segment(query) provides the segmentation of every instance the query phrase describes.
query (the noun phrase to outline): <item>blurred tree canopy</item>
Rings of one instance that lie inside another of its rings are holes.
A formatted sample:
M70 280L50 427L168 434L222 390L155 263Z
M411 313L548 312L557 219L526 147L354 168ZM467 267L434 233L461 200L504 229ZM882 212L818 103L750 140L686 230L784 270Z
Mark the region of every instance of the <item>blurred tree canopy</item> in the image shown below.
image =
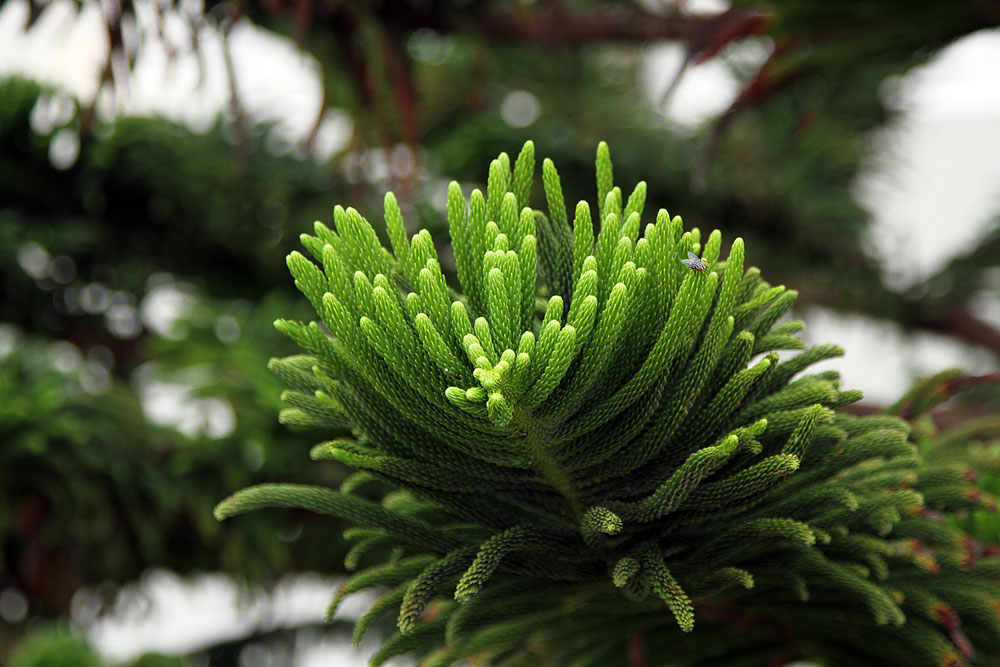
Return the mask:
M155 564L183 572L224 567L261 582L288 570L331 569L344 548L329 524L297 516L302 532L275 541L288 517L263 514L221 527L211 518L211 506L233 489L276 478L333 483L307 462L311 435L292 432L276 422L281 384L266 371L267 358L294 350L270 327L273 319L305 304L293 294L281 260L313 220L329 220L333 202L349 201L374 221L385 189L395 189L410 223L441 231L445 175L467 185L481 179L480 164L534 136L558 165L568 200L591 190L593 145L613 138L619 180L631 183L649 175L648 206L682 214L686 223L745 237L765 275L798 288L801 301L891 321L908 331L930 330L1000 355L1000 326L976 313L975 299L995 295L1000 251L1000 221L985 221L980 245L908 291L889 287L864 245L871 215L851 197L851 186L872 152L871 133L892 119L880 93L881 82L918 66L959 37L1000 24L1000 3L990 0L736 2L713 13L696 12L685 2L563 2L267 0L237 3L124 2L103 12L108 50L95 97L69 100L70 111L44 128L36 116L66 97L45 85L11 76L0 84L0 350L0 453L2 480L0 589L15 587L27 598L28 612L2 634L18 634L31 619L66 616L73 591L108 579L123 582ZM318 64L323 95L314 126L296 146L275 150L271 126L257 122L239 94L228 41L234 27L248 23L294 40ZM220 38L230 79L227 111L205 133L156 117L110 117L99 112L99 98L122 96L145 49L166 47L169 59L193 54L208 68L206 34ZM721 116L691 131L667 120L657 109L692 65L715 59L725 63L739 83L739 93ZM649 92L639 76L650 44L679 43L684 63ZM329 109L346 111L353 125L345 147L328 160L318 159L317 136ZM995 381L966 403L975 415L996 413ZM78 138L79 150L67 166L52 157L65 130ZM24 31L29 33L46 11L42 3L29 3ZM184 419L157 418L156 399L173 403Z

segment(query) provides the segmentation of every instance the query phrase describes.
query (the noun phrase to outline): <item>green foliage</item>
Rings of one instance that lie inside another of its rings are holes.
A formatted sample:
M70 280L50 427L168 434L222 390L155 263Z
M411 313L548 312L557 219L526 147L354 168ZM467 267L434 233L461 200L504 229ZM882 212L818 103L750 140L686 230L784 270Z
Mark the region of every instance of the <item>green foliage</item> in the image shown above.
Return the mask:
M10 653L5 663L12 667L101 667L108 664L87 642L66 626L56 623L50 623L31 629L17 644ZM118 663L125 667L190 667L191 663L183 658L154 653L148 653L126 663Z
M56 366L46 346L25 344L0 361L0 438L3 442L0 481L3 500L0 512L0 536L4 545L2 565L33 597L36 605L49 613L66 605L74 588L95 573L102 578L109 572L129 572L137 552L146 560L163 557L163 540L156 526L169 524L176 502L167 479L152 461L138 457L132 438L141 431L141 425L116 416L122 414L139 417L134 395L117 385L99 400L91 400L74 374ZM65 559L70 549L82 555L77 568L69 567Z
M221 529L211 516L211 505L233 484L249 484L279 475L309 475L316 482L335 483L344 475L335 468L317 469L302 459L311 435L291 435L274 421L281 382L263 368L266 358L258 348L276 342L273 329L254 325L254 320L270 320L274 311L265 298L258 310L234 307L243 325L241 345L223 344L212 330L223 304L201 304L212 313L192 314L184 321L190 330L184 340L149 339L147 344L158 360L159 380L183 382L186 369L198 368L202 379L192 390L235 405L241 414L231 434L221 438L198 434L187 438L173 429L146 422L139 392L112 374L103 375L106 385L94 386L94 371L107 372L68 342L43 343L6 324L0 330L4 353L0 357L0 510L0 572L28 596L33 614L52 615L68 610L71 597L78 587L139 576L151 563L181 571L224 567L255 581L291 568L314 568L345 548L341 541L331 542L320 523L307 516L295 518L290 530L297 539L294 550L287 541L270 539L278 529L289 530L287 517L273 517ZM328 433L344 426L321 418L323 405L315 405L309 415Z
M314 259L292 252L288 268L324 325L281 320L276 325L311 355L278 362L283 378L300 391L312 387L318 403L347 417L354 437L328 443L316 458L336 458L397 488L380 505L347 492L312 486L264 485L239 491L216 508L219 519L264 506L300 507L334 515L373 529L365 536L401 548L402 561L360 571L336 596L380 584L397 587L381 611L401 605L400 634L386 643L372 664L407 651L441 666L467 657L498 664L624 664L629 634L652 630L647 648L656 663L719 664L752 654L784 651L841 664L957 664L1000 647L1000 623L990 607L1000 602L1000 561L985 557L970 569L959 531L927 515L962 495L964 479L931 475L921 496L919 456L903 420L851 417L834 411L859 397L829 372L795 378L808 364L838 352L825 345L782 360L773 350L800 347L786 340L800 325L776 324L794 302L795 292L767 284L756 269L744 269L744 243L736 238L723 260L719 232L683 231L681 219L661 211L642 228L643 184L623 204L606 145L600 145L597 163L599 230L595 239L585 205L578 205L571 227L555 165L545 160L542 171L548 213L521 208L526 166L513 171L505 153L491 164L485 197L476 189L467 205L455 183L449 189L448 215L461 292L446 289L434 245L425 231L408 240L391 196L385 202L393 253L382 250L369 223L354 209L335 208L333 230L320 223L302 242ZM435 589L448 595L421 624L416 619ZM694 271L680 262L690 250L704 257L708 270ZM308 414L316 404L300 400L295 407ZM544 283L526 279L540 268Z
M998 376L969 377L956 368L941 372L917 382L890 410L905 415L916 423L914 437L921 450L923 467L917 488L927 497L934 497L937 506L950 511L949 520L967 531L973 538L964 538L965 558L973 562L982 554L1000 554L1000 515L997 511L997 498L1000 494L1000 413L996 409ZM982 414L964 419L958 424L939 429L929 414L931 408L957 397L963 409L978 409Z
M19 78L0 79L0 238L0 280L5 286L0 318L34 331L78 331L115 349L114 338L95 324L97 308L83 309L67 296L94 282L139 298L153 274L170 271L211 287L214 296L256 298L280 280L280 268L269 261L277 249L290 250L300 229L298 220L324 215L333 180L327 167L287 155L277 157L262 148L268 127L257 127L250 152L243 161L234 156L231 142L222 123L203 134L163 119L125 118L81 134L79 158L68 170L54 169L48 159L55 131L42 135L33 132L30 120L33 108L45 106L52 92ZM64 255L72 259L76 273L68 280L28 276L18 264L17 251L30 242L38 244L54 257ZM76 130L75 120L67 129Z
M287 477L335 485L345 473L340 465L314 466L302 457L316 434L293 434L275 421L282 381L264 368L269 355L291 353L295 347L272 328L276 315L287 314L293 287L273 288L280 267L269 261L291 224L326 209L317 195L330 196L328 167L263 150L263 135L256 135L245 162L235 157L222 125L202 134L158 118L128 119L82 132L79 158L69 170L54 169L48 157L53 134L32 132L32 109L48 108L50 91L16 77L0 82L0 248L0 436L0 579L27 595L29 619L68 614L71 597L79 587L136 577L152 565L184 572L223 568L255 582L293 570L313 569L347 550L324 531L328 522L305 513L257 518L243 525L219 526L210 513L218 498L234 487ZM194 409L177 416L195 425L194 434L147 421L145 398L163 383L177 389L185 403L230 406L236 417L228 436L203 432ZM309 402L309 413L290 407L281 415L284 424L347 434L346 424L325 412L308 387L285 395L289 405ZM176 325L162 336L141 326L160 316L155 293L183 297ZM26 247L46 256L48 269L31 272L21 259ZM111 325L122 312L135 326L124 333Z
M9 667L101 667L103 663L99 655L83 640L75 635L67 628L57 625L50 625L35 629L22 640L9 657Z
M447 288L423 305L414 293L410 322L431 362L458 387L445 395L485 418L514 418L509 394L547 420L575 414L604 389L619 387L612 356L591 355L591 384L546 411L559 386L543 394L560 369L553 365L544 385L533 358L551 358L568 323L576 346L586 355L616 279L606 277L633 252L637 266L649 266L653 245L638 235L639 212L668 203L693 224L743 236L769 278L797 286L803 299L958 334L990 287L987 272L997 264L1000 228L917 289L898 294L881 284L877 263L865 258L867 214L849 194L859 169L872 155L868 131L886 121L881 82L903 73L957 37L996 22L984 3L854 3L838 10L828 3L768 2L774 20L754 26L775 40L773 55L755 76L752 63L726 58L747 84L732 112L691 134L670 132L637 84L650 29L664 17L639 10L638 35L610 31L579 49L535 28L551 18L589 20L607 10L603 3L539 3L509 11L492 3L412 4L401 14L393 3L339 4L332 15L291 14L288 3L239 5L248 18L300 40L319 60L329 103L354 109L351 146L341 162L325 165L267 154L267 128L245 126L249 143L234 150L245 115L200 135L158 118L141 118L87 128L86 111L66 122L82 139L79 159L68 171L54 169L49 160L50 131L33 132L27 119L38 103L38 87L14 81L0 89L0 319L15 321L30 332L112 350L119 381L151 357L172 370L209 368L215 379L198 391L233 403L239 430L223 442L193 441L139 424L138 403L119 383L104 397L70 396L59 410L48 410L29 379L0 396L37 398L36 421L16 422L18 429L50 444L42 451L10 447L0 459L13 481L4 490L44 489L43 494L6 494L7 517L29 517L39 495L60 501L42 524L30 521L32 540L4 525L4 576L34 568L45 585L56 581L49 571L84 573L87 579L129 576L153 561L182 569L216 565L205 549L217 551L225 567L249 573L341 559L341 553L304 513L260 514L219 530L206 510L224 490L272 478L337 484L339 463L308 467L302 441L273 427L277 391L258 375L264 365L248 348L288 354L234 311L248 345L220 347L209 316L183 341L117 340L105 330L103 313L73 311L74 295L93 281L136 303L149 276L167 269L214 292L256 299L276 282L275 251L287 252L300 224L326 214L332 195L368 212L388 182L398 193L412 231L416 219L442 243L444 220L466 227L465 202L456 183L447 218L435 210L420 183L435 183L443 172L465 182L483 179L482 162L533 133L546 138L546 152L561 168L541 167L542 182L532 190L533 150L513 160L506 194L500 180L474 203L479 215L525 240L513 246L522 280L520 314L504 300L494 269L512 276L506 250L486 274L454 275L449 249L439 246L445 283L464 292L471 314ZM732 377L753 355L804 347L792 322L750 330L750 307L722 323L685 363L684 389L668 388L669 410L651 390L630 405L599 403L611 421L631 419L631 428L618 431L617 467L604 466L597 491L610 494L624 472L658 456L639 445L651 420L682 413L688 396L715 374ZM404 471L442 492L497 494L504 481L454 475L433 463L420 468L404 451L373 458L334 439L314 450L314 457L379 467L341 483L344 494ZM324 389L311 354L289 363L309 373L279 374L290 386L280 421L295 429L323 429L327 438L343 435L348 413ZM938 434L919 426L915 436L924 462L987 471L998 459L986 446L997 420L988 418ZM811 362L837 354L835 346L818 346L763 371L758 401L739 413L740 424L768 416L775 428L795 419L800 395L771 395ZM466 347L441 333L450 324L473 336L493 364L511 348L513 390L492 401L469 371ZM29 276L17 266L17 250L32 242L75 262L79 279L67 285ZM580 538L593 550L621 533L622 519L605 506L594 506L579 520ZM539 100L540 115L529 129L506 125L500 101L512 91L527 91ZM650 335L669 313L674 284L642 327L629 329L628 314L604 326L602 348L622 335ZM583 652L591 664L608 664L621 655L620 644L568 635L560 660ZM925 498L956 508L976 505L944 470L941 490L922 466ZM735 11L689 32L692 54L710 32L710 51L743 32L727 30L727 18L755 5L739 2ZM842 486L789 497L774 513L805 503L856 506L859 498ZM34 553L39 534L75 567L18 567L17 555ZM997 515L984 506L948 518L995 542ZM716 587L750 582L746 570L723 568L687 589L694 600ZM349 568L390 550L393 537L358 533ZM402 267L409 283L429 295L426 235L414 239L417 260ZM601 134L615 135L617 164L600 161L597 199L593 201L592 141ZM476 604L493 590L488 584L451 616L450 636L499 611L477 615ZM379 168L398 140L416 148L413 173L403 176ZM898 457L864 483L869 487L917 476L907 457ZM831 408L852 398L821 378L799 388ZM580 446L566 450L566 466L600 468L604 451ZM280 309L261 309L254 318L298 317L286 294L273 295ZM711 508L726 486L687 494L686 506ZM389 219L387 225L393 250L408 243L401 212ZM552 310L545 350L539 349L535 292L539 313ZM572 225L572 276L567 270L561 211ZM765 663L766 643L743 647L744 662ZM538 222L521 208L548 202L550 221ZM803 455L792 450L759 455L779 466ZM28 590L32 611L50 608L40 587ZM666 16L670 35L678 23L697 25L697 17ZM619 227L603 224L609 194ZM683 423L676 418L657 438L673 438ZM981 491L1000 491L993 476L978 480ZM556 324L556 293L570 312ZM75 418L77 442L58 431ZM665 483L685 461L656 474ZM84 548L59 549L68 534ZM613 10L627 16L635 3L619 2ZM801 577L788 575L789 587L805 591ZM496 40L496 27L523 31ZM595 231L606 263L596 264ZM536 281L539 253L548 279ZM702 613L693 636L711 626ZM132 527L136 504L147 521ZM925 522L919 532L937 536L941 531ZM142 497L122 511L120 497ZM282 540L267 539L283 523ZM866 456L864 441L851 456ZM534 665L532 655L511 657ZM152 523L172 516L168 528Z

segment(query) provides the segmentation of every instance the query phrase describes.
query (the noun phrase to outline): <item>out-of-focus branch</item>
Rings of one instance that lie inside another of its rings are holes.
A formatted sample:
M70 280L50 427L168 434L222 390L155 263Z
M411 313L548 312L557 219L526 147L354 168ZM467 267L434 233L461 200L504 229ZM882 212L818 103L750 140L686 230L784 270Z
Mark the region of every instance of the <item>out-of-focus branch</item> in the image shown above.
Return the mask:
M646 667L647 663L647 655L644 631L638 630L629 635L627 642L627 656L630 667Z
M917 383L898 403L891 408L892 412L906 419L912 419L928 411L935 406L946 401L963 391L977 387L989 385L1000 385L1000 371L978 376L966 375L957 375L954 371L942 373Z
M993 20L995 23L1000 24L1000 1L996 0L973 0L972 4L975 7L986 16Z
M700 62L713 56L732 41L765 32L771 21L771 14L758 9L734 8L712 15L658 14L638 6L619 4L590 8L585 11L572 10L557 0L526 7L493 7L477 8L451 7L440 3L402 2L360 9L352 4L320 0L315 5L308 0L266 0L255 5L272 19L289 15L295 23L295 35L300 44L306 41L308 32L324 28L336 35L341 56L364 105L375 107L377 69L368 61L372 54L358 51L365 40L365 24L379 27L378 54L392 88L393 104L400 120L400 140L413 145L420 139L414 84L401 47L403 36L419 28L444 33L470 32L494 42L515 42L551 49L570 48L605 42L639 43L661 40L677 40L685 45L687 61ZM386 128L375 119L383 144L391 143ZM308 15L313 23L306 28L301 21Z
M951 428L986 418L995 413L988 413L982 408L960 406L955 408L939 409L932 410L929 415L935 426L940 431L945 431ZM886 413L886 406L878 405L866 402L860 402L847 405L841 408L842 412L860 416L866 416Z
M559 2L551 2L533 11L519 11L488 9L478 13L477 28L483 35L502 41L532 42L549 47L573 46L598 42L643 42L666 39L677 40L696 45L695 52L701 52L711 46L716 49L735 38L763 32L770 22L770 15L757 9L732 8L715 15L656 14L637 6L616 6L595 8L584 13L571 11Z
M938 314L927 315L919 313L912 319L904 323L911 323L916 327L947 334L987 348L1000 354L1000 330L976 315L966 305L958 305Z
M317 108L316 115L308 133L301 143L301 147L306 154L311 153L322 125L328 102L328 94L327 85L325 78L321 78L321 97L320 102Z
M863 313L876 318L890 318L908 330L922 330L946 334L1000 354L1000 329L974 314L966 304L958 302L946 307L935 300L910 297L893 292L873 280L869 288L859 293L846 293L842 290L831 290L815 284L811 284L800 277L795 284L800 294L800 302L823 306L834 310Z
M559 48L586 45L598 42L625 42L638 43L659 40L679 40L692 45L694 53L712 55L732 40L763 32L770 23L771 15L759 9L735 7L713 15L662 14L649 11L638 5L616 4L576 11L557 1L541 2L534 6L506 5L468 8L441 3L411 2L384 3L372 9L381 24L409 31L424 28L443 33L474 32L496 41L531 43L551 48ZM315 10L315 26L334 26L356 11L348 3L323 0ZM268 0L256 4L265 12L273 16L298 11L298 0Z
M706 185L709 167L727 128L738 115L748 109L762 105L781 89L797 80L806 72L800 68L782 68L782 61L787 52L793 48L789 42L784 42L777 45L767 59L743 88L727 109L714 123L692 167L691 184L694 191L703 191Z
M844 412L861 416L876 414L895 414L911 422L921 418L928 418L934 423L931 432L937 433L939 446L943 447L978 440L986 442L995 440L1000 434L1000 420L993 405L988 402L965 402L942 407L944 403L966 390L991 385L1000 386L1000 371L977 376L967 375L956 369L951 369L917 381L898 402L887 407L863 403L850 404L842 408ZM995 468L995 459L989 466Z
M127 85L127 82L116 82L114 70L114 62L116 54L124 53L124 46L121 25L122 14L118 3L108 3L104 8L105 24L108 40L108 48L106 58L101 70L97 87L93 98L84 108L80 120L80 127L81 135L89 135L95 122L97 105L101 92L106 85L110 85L112 93L116 93L116 85ZM28 4L33 7L33 3Z
M330 20L331 16L328 12L322 15L324 19L316 19L326 21L333 36L336 52L356 91L359 105L352 110L355 117L370 117L384 147L393 144L390 130L378 106L377 73L366 50L366 23L371 21L357 8L348 3L336 12L336 20Z
M250 157L249 133L245 110L238 90L229 37L232 28L239 16L238 10L233 10L222 22L221 28L222 44L222 51L230 90L229 101L230 111L233 117L232 122L232 128L234 136L234 144L237 158L241 164L246 164Z
M295 0L294 39L300 47L304 45L310 31L314 18L314 4L313 0Z

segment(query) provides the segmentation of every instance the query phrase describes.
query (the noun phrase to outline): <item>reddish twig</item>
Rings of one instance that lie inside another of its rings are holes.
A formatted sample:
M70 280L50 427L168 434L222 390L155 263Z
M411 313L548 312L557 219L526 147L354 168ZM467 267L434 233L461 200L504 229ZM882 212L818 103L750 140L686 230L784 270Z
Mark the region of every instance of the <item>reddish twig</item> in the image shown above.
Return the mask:
M320 80L321 88L321 98L314 121L307 136L301 141L301 147L306 154L312 153L315 142L322 125L328 99L328 93L325 79L322 76Z
M942 307L939 300L907 296L887 289L877 278L868 261L861 256L839 255L841 261L853 268L859 269L865 277L873 279L864 290L849 293L844 290L832 289L826 285L796 280L801 302L814 304L840 311L851 311L864 313L873 317L893 320L909 331L915 329L942 333L988 349L1000 354L1000 329L974 314L967 305L960 302L954 303L947 307ZM771 273L777 277L784 277L790 280L791 276L777 265ZM812 250L818 240L800 236L800 241L808 241ZM831 255L815 247L820 253L817 261L823 261Z
M527 42L550 48L572 47L602 42L639 43L660 40L678 40L690 45L700 59L711 57L732 40L764 32L771 21L771 14L757 9L735 7L716 14L666 14L651 12L637 5L617 5L591 8L584 12L573 11L560 2L550 1L535 6L510 8L503 4L467 11L448 11L448 7L440 3L420 2L385 3L373 8L381 25L402 27L399 34L424 27L441 33L467 32L472 31L496 41ZM315 20L334 27L346 20L350 22L355 9L348 3L322 3ZM300 11L297 2L266 0L258 4L273 16Z
M959 407L948 409L935 409L928 413L937 431L944 432L956 426L966 424L973 420L978 420L996 413L986 408L977 408L971 407ZM849 414L860 416L868 416L886 413L886 406L875 405L868 403L854 403L841 407L840 411Z
M121 30L121 12L117 4L105 8L105 27L108 38L108 48L106 57L100 73L97 87L94 96L84 108L80 118L80 132L83 137L91 133L96 117L97 102L101 92L106 85L110 85L113 98L117 99L116 80L114 73L114 58L116 53L123 52L123 38ZM28 4L33 7L33 2Z
M1000 352L1000 330L972 313L966 305L959 305L937 315L930 315L918 316L916 323L923 328L947 334L987 348L995 352Z
M306 42L309 36L311 27L314 21L314 5L313 0L295 0L294 15L294 38L299 47L302 48Z
M804 71L800 69L781 70L780 61L792 47L791 42L784 42L776 45L769 57L760 67L727 109L714 123L692 167L692 189L703 190L706 183L709 166L728 127L739 114L748 109L760 106L772 97L776 92L790 84L803 75Z
M933 397L935 404L939 404L963 391L976 387L994 384L1000 384L1000 371L978 376L965 376L943 379L933 385L921 387L921 391L899 404L894 412L905 419L911 419L922 413L915 408L919 401L921 405L925 404L928 397Z
M226 18L221 26L222 46L225 67L230 89L229 102L230 110L233 116L232 123L236 155L240 164L246 164L250 155L249 131L247 127L246 114L239 95L229 39L229 35L234 24L239 15L235 11Z
M647 662L646 655L646 645L644 632L640 629L628 635L626 651L630 667L646 667Z
M770 15L759 10L744 8L732 8L715 15L701 15L661 14L650 12L638 6L624 6L598 7L584 13L571 11L559 2L550 2L530 11L517 11L489 9L479 12L475 21L476 29L485 36L501 41L531 42L551 48L583 45L598 42L644 42L669 39L696 45L695 52L699 53L721 47L735 37L763 32L770 20Z

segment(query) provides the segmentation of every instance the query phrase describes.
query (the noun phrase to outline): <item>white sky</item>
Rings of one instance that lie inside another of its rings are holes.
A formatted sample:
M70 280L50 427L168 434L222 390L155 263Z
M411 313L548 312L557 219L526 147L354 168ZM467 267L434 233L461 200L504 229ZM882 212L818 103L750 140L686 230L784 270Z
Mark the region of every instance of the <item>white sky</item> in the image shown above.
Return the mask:
M879 139L880 156L856 185L858 198L874 212L870 246L894 285L908 285L936 270L955 253L974 245L988 216L1000 206L1000 30L975 34L945 50L931 64L885 86L888 99L903 111L903 119ZM182 650L214 636L234 636L260 620L260 599L244 609L235 604L235 588L220 578L208 577L190 583L156 572L142 582L151 604L144 615L120 615L95 626L90 637L107 656L122 659L143 649ZM973 372L984 372L989 356L942 337L918 335L908 339L881 325L860 317L842 317L817 309L805 310L808 342L839 341L848 349L847 358L825 364L842 371L845 387L861 387L873 402L891 403L914 377L958 364ZM53 0L29 34L22 31L28 8L26 0L9 0L0 7L0 72L19 72L53 84L84 100L93 98L106 44L99 5L86 1L79 14L70 0ZM144 41L130 91L122 91L115 108L105 102L98 108L105 114L160 114L201 130L210 125L218 112L225 113L229 82L224 73L220 38L211 30L200 31L204 70L191 55L178 55L171 61L147 11L140 11L138 31ZM230 33L239 94L254 117L276 122L275 136L290 144L304 137L313 124L321 100L317 64L287 41L241 22ZM691 66L664 111L680 126L699 124L728 106L738 87L721 62ZM658 103L668 80L679 64L680 50L674 45L651 46L640 74L652 102ZM297 603L286 608L269 603L269 623L288 623L291 613L320 618L328 600L330 583L313 581L295 592ZM302 645L300 664L363 665L365 656L342 643L313 640ZM327 110L319 144L320 156L332 154L350 136L351 120L342 113ZM191 28L175 13L164 22L168 42L180 45L191 39ZM766 55L766 46L757 42L733 53L733 57L752 60ZM59 119L61 106L56 99L34 119L41 124ZM1000 326L1000 310L992 303L982 310ZM538 111L526 108L520 116L530 125ZM131 43L137 30L125 30Z

